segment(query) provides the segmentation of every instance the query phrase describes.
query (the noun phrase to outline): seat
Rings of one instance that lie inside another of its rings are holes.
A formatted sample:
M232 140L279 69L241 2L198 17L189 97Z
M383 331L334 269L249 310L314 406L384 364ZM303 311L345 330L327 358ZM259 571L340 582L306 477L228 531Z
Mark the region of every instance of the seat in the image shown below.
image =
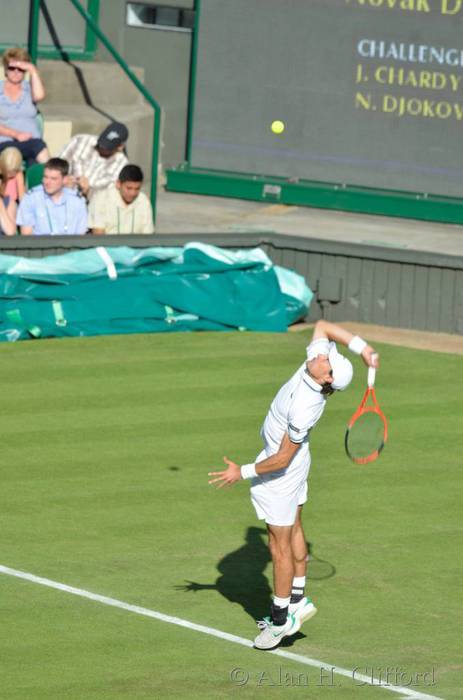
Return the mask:
M44 164L40 163L34 163L26 169L26 189L30 189L42 183L43 174L44 170Z

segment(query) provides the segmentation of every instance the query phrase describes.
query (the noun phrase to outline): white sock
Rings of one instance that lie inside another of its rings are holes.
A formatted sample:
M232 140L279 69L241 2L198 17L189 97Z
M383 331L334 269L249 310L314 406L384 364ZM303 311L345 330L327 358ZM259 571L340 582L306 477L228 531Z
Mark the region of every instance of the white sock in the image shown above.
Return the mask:
M291 603L294 604L299 603L303 599L304 595L304 590L306 579L305 575L301 577L294 577L293 580L291 594Z
M273 604L277 607L281 608L285 608L289 606L290 601L290 597L283 598L275 596L273 598Z

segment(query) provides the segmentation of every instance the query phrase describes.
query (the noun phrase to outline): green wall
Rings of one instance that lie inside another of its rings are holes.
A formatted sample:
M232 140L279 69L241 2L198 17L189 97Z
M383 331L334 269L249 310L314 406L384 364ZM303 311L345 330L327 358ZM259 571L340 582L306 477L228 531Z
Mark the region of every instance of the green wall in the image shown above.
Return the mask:
M100 0L100 26L117 49L131 66L143 66L145 73L145 84L153 96L160 104L164 114L164 119L162 140L164 144L161 155L163 167L175 166L185 159L191 41L191 33L160 29L134 28L126 25L126 0ZM160 0L158 4L187 9L193 9L195 0ZM113 60L102 46L97 49L96 59L104 61ZM156 2L147 2L143 4L156 4Z

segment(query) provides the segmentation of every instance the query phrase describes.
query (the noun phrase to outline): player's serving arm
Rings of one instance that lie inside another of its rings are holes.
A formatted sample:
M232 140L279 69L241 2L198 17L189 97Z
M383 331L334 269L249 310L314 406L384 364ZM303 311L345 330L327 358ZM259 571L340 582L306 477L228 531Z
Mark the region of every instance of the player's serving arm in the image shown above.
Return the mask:
M225 456L226 470L209 472L209 483L219 488L232 485L243 479L251 479L251 499L259 519L265 520L269 536L269 545L274 571L274 592L271 615L258 623L261 631L255 640L255 647L263 649L271 649L278 645L284 637L295 634L305 620L315 614L316 610L311 600L304 593L307 559L306 541L301 521L301 512L308 495L307 479L310 467L309 439L311 430L323 414L327 398L335 392L345 389L352 379L353 369L350 361L337 351L336 343L342 344L362 357L367 366L378 366L379 355L366 341L335 324L322 320L316 322L311 343L307 348L307 359L275 396L261 430L264 447L253 463L240 466Z

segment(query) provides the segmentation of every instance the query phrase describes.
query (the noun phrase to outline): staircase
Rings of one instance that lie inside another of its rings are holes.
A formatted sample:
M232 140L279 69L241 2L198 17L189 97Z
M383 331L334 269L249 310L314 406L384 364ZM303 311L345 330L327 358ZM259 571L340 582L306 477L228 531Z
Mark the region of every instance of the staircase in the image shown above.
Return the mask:
M46 98L39 106L44 119L44 139L48 143L52 157L56 156L73 135L80 133L89 133L98 135L110 121L121 121L129 128L129 139L127 145L127 154L130 162L140 165L147 181L151 179L151 161L154 115L153 110L117 64L100 62L71 62L40 60L38 66L46 91ZM142 68L131 68L139 79L144 82L144 72Z

